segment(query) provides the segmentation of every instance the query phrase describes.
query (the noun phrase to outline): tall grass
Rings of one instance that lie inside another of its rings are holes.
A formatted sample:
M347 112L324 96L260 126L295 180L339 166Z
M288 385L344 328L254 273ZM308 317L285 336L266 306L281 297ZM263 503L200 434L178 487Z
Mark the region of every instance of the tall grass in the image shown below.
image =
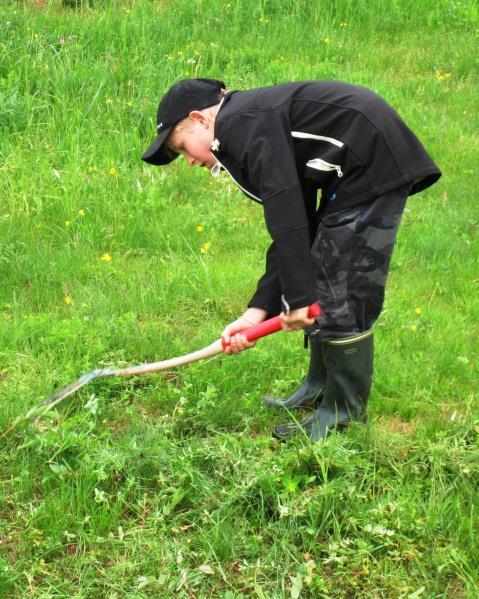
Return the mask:
M369 422L314 446L300 438L278 446L268 432L282 418L260 407L263 393L288 393L306 371L301 334L277 335L258 344L254 350L143 379L97 382L35 425L21 428L0 446L0 597L296 597L477 597L479 564L477 558L478 502L478 214L475 170L478 157L477 62L478 6L470 0L409 1L190 1L3 1L0 16L0 428L63 385L91 368L157 360L197 349L218 337L223 326L242 311L262 270L267 238L258 207L241 196L227 179L214 180L179 161L166 170L145 166L138 158L154 134L154 115L160 95L175 81L188 76L218 76L234 89L305 79L337 79L368 86L384 96L416 132L445 173L439 184L409 201L393 261L385 310L377 326L377 359Z

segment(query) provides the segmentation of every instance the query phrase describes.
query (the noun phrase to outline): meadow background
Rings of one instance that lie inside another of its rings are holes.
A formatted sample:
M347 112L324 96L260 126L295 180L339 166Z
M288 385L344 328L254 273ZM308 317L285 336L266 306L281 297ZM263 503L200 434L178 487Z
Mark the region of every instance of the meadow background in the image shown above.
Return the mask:
M338 79L372 88L392 104L421 139L444 173L439 183L409 201L393 262L385 310L376 328L376 373L369 409L370 421L313 446L301 438L282 444L272 441L269 430L284 417L262 408L260 398L265 392L288 393L305 373L307 358L300 334L277 334L236 357L223 357L145 378L100 381L85 388L35 425L22 426L0 443L0 597L122 598L167 597L201 598L400 597L405 599L479 596L478 254L478 6L473 0L230 0L75 0L2 0L0 10L0 430L54 391L94 368L154 361L196 350L217 338L224 325L240 315L262 271L267 238L260 208L241 194L226 176L216 180L179 160L166 170L142 164L140 155L154 135L156 105L167 87L184 76L222 77L230 88L238 89L304 79Z

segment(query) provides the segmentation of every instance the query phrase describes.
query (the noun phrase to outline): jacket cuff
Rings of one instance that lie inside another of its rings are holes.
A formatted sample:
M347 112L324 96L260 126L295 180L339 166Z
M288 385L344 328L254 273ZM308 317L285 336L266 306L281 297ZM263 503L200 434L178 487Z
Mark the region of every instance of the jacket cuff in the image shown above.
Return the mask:
M275 316L281 313L282 309L281 300L281 290L278 284L276 283L269 289L258 289L246 306L251 307L260 308L266 310L269 316Z
M303 308L308 307L316 301L313 295L309 296L304 296L304 298L299 298L294 300L290 302L286 299L284 295L281 295L281 311L287 314L294 310Z

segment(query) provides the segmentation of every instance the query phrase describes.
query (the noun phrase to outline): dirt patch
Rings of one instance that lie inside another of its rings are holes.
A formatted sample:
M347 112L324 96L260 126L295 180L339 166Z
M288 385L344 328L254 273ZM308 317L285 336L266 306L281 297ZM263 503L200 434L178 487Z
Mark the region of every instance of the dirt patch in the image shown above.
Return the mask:
M382 417L375 422L373 431L376 447L385 453L385 455L394 455L400 460L407 460L414 443L413 437L415 432L415 423L402 420L397 416L391 416L387 417Z
M415 429L414 423L402 420L396 416L386 418L386 417L381 418L377 423L379 427L387 431L400 434L409 437L413 436Z
M458 578L454 578L448 582L447 587L447 594L446 596L450 597L454 597L457 599L467 598L467 591L464 582Z

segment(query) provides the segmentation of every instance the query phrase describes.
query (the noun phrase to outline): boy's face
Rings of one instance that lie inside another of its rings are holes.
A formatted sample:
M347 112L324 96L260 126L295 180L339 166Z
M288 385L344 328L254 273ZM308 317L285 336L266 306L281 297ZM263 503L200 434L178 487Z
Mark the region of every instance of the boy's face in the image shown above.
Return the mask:
M175 152L182 155L190 166L197 166L211 169L217 161L211 151L211 144L214 138L214 119L212 119L200 111L192 111L189 116L189 121L186 127L172 132L167 141L168 147Z

